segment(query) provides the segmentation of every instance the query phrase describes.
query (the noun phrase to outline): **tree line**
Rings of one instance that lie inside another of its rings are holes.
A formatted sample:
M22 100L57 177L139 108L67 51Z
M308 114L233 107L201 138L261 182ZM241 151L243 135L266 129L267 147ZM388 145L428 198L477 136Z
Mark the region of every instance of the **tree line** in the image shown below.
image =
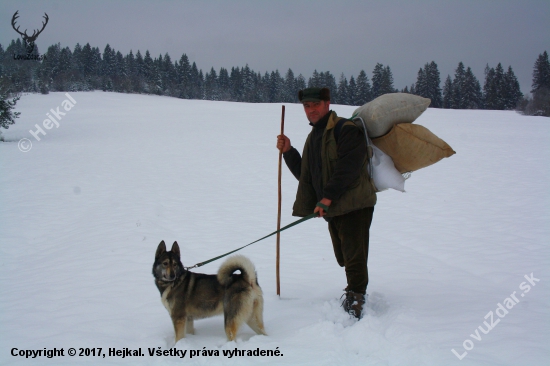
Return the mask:
M525 97L520 100L518 104L518 111L524 114L529 115L545 116L550 117L550 63L547 51L545 51L537 57L533 70L533 80L531 93L533 97Z
M495 67L486 67L483 89L471 69L460 62L455 71L454 78L448 75L441 89L441 80L437 64L433 61L419 69L416 82L401 90L395 89L390 66L376 63L370 80L364 69L348 80L342 72L338 80L329 71L315 72L307 79L302 75L296 76L290 67L283 76L278 70L262 73L252 70L249 66L214 69L204 72L184 53L174 62L168 53L153 58L147 49L143 56L139 50L135 54L131 51L125 55L107 45L102 52L88 43L82 47L79 43L72 49L56 44L49 47L39 61L16 59L15 55L26 54L25 44L19 39L12 40L6 50L0 44L0 93L3 109L13 109L13 105L6 102L7 98L22 92L48 93L52 91L82 91L99 90L126 93L138 93L164 95L180 98L260 103L286 102L297 103L297 91L306 87L330 87L332 103L348 105L361 105L383 94L397 92L411 93L431 99L431 107L461 109L515 109L518 103L525 113L540 113L540 100L548 100L548 54L540 55L535 66L537 78L536 87L534 82L533 91L538 91L532 100L523 96L511 66L505 71L500 63ZM32 52L39 56L37 47Z
M211 68L209 72L204 72L184 54L174 63L168 53L153 58L147 50L143 56L139 50L134 54L131 50L126 56L107 45L102 54L98 47L77 44L73 50L56 44L48 48L41 62L34 62L15 60L13 55L25 53L24 44L19 39L11 42L5 51L0 44L0 76L5 87L13 93L32 92L102 90L129 93L144 93L170 96L187 99L197 99L245 102L298 102L297 91L306 87L321 86L331 88L333 103L353 105L361 105L382 94L394 92L392 70L378 63L373 72L372 85L365 71L361 71L356 79L352 76L349 80L342 74L338 82L330 72L314 72L308 80L301 74L296 76L290 68L283 76L278 70L262 74L253 70L248 65L244 67L220 68L219 72Z

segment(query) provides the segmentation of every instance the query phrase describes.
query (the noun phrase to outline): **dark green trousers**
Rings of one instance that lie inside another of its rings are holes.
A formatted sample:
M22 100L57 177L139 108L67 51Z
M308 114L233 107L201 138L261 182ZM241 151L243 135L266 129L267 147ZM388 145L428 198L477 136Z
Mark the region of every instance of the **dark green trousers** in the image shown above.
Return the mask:
M328 224L330 233L337 262L341 267L345 267L345 270L348 284L347 289L354 292L365 294L368 281L368 271L367 266L369 243L369 232L373 215L374 207L368 207L339 216L333 217Z

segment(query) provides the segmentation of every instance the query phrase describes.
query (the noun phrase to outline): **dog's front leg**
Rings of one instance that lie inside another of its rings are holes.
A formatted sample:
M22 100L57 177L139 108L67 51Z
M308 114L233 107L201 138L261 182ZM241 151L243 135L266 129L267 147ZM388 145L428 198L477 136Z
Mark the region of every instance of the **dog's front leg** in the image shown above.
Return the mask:
M183 317L175 319L174 317L173 322L175 333L175 343L177 343L180 339L185 338L186 330L186 321L187 317L183 316Z

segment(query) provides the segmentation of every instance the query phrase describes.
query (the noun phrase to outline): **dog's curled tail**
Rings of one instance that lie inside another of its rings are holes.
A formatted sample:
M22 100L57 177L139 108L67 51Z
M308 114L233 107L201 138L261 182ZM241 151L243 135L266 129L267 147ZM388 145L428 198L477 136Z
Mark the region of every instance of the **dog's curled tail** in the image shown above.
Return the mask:
M228 258L220 267L218 271L217 278L220 283L224 286L229 285L234 279L233 275L235 271L240 270L242 277L245 281L253 286L257 284L257 280L255 268L253 264L247 257L240 255L236 255Z

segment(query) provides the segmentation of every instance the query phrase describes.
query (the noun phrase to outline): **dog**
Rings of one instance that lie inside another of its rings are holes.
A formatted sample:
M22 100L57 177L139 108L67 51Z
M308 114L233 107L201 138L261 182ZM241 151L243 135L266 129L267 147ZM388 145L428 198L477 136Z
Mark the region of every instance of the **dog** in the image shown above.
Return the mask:
M165 242L161 241L156 250L155 259L152 270L156 285L160 293L162 302L171 317L175 332L175 343L185 337L186 333L194 334L194 320L224 314L225 331L228 341L235 340L238 329L244 322L258 334L266 335L263 320L263 296L262 291L258 283L254 265L249 259L241 255L231 256L220 266L217 275L195 273L185 269L180 259L180 249L178 243L174 242L171 250L167 252ZM241 273L235 273L238 269Z

